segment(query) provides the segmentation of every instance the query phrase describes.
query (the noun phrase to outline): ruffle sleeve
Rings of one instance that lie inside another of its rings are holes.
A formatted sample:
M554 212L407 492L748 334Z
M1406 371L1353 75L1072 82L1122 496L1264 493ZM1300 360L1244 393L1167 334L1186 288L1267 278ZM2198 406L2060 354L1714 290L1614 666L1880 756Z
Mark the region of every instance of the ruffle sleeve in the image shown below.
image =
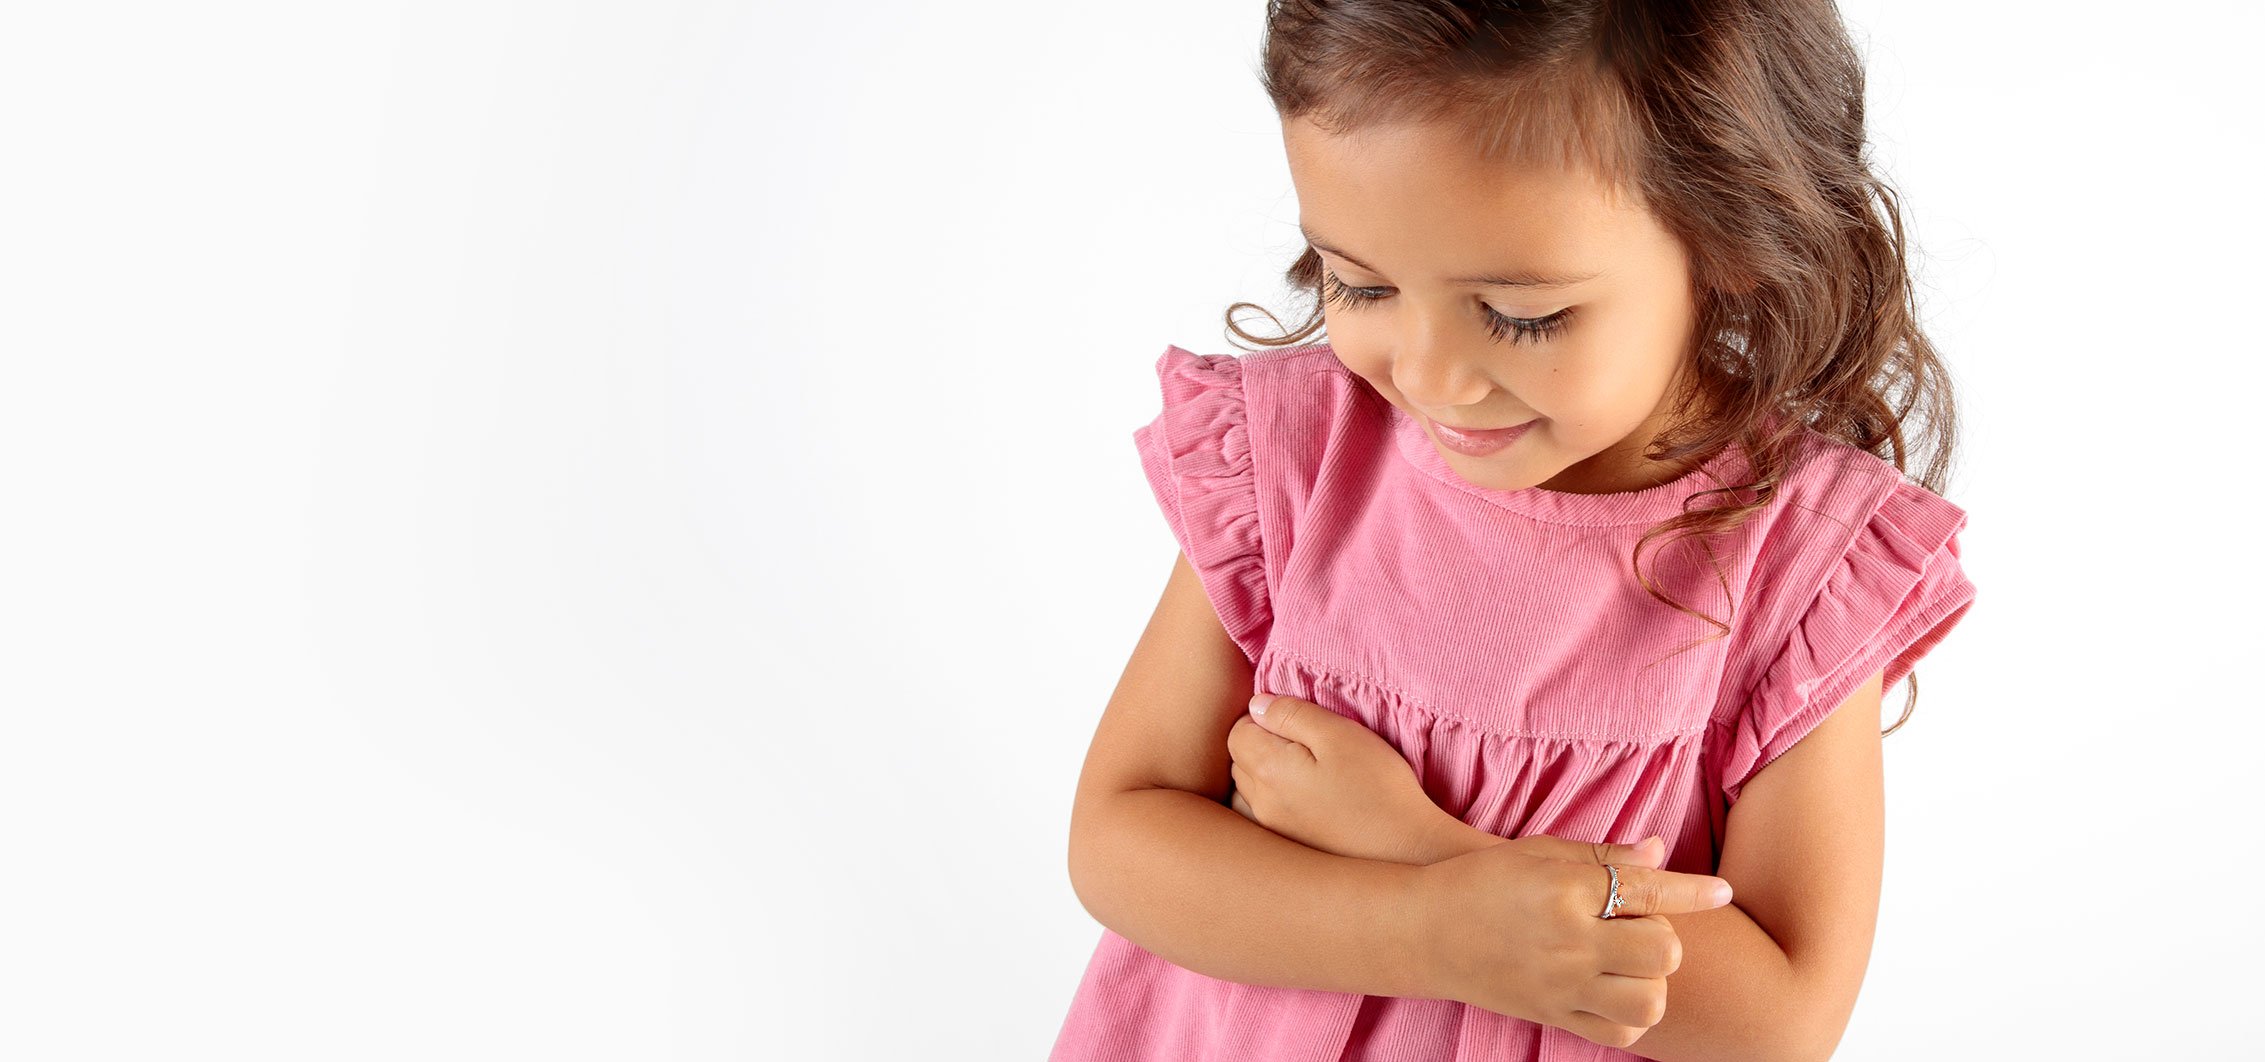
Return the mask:
M1834 565L1728 727L1717 778L1728 803L1734 805L1748 780L1817 726L1875 671L1883 672L1883 693L1897 684L1966 615L1976 591L1961 568L1957 533L1967 521L1964 510L1917 485L1900 481L1856 535L1847 551Z
M1258 514L1258 488L1253 464L1242 361L1230 355L1197 355L1171 345L1156 363L1164 408L1153 421L1133 432L1143 470L1180 548L1201 581L1227 633L1255 664L1272 621Z

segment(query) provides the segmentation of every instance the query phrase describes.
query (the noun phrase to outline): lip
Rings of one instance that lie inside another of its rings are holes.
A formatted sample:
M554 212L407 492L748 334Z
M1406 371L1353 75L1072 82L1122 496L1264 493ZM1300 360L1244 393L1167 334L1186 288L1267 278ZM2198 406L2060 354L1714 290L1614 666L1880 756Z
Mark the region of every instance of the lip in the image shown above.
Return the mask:
M1465 456L1476 457L1488 456L1505 448L1524 434L1537 420L1506 428L1477 430L1462 430L1449 427L1425 417L1434 437L1442 446Z

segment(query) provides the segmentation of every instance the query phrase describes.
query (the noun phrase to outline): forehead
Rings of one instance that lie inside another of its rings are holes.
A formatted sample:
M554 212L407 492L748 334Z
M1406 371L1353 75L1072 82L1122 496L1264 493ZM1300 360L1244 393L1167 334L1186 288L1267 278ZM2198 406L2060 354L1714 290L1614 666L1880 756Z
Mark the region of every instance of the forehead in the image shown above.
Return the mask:
M1446 125L1415 123L1376 126L1337 135L1301 118L1283 121L1284 145L1304 227L1370 262L1385 259L1431 265L1497 268L1507 250L1524 264L1602 267L1629 254L1644 236L1644 213L1593 169L1579 164L1522 162L1483 158L1460 132Z

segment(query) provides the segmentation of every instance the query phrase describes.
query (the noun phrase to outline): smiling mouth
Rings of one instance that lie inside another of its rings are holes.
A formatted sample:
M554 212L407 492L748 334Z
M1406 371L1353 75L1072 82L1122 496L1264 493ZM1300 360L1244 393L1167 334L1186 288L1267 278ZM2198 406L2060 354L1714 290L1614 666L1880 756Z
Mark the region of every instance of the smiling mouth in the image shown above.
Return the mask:
M1538 421L1530 421L1507 428L1466 430L1453 428L1427 419L1435 436L1444 447L1467 456L1484 456L1503 449L1520 437Z

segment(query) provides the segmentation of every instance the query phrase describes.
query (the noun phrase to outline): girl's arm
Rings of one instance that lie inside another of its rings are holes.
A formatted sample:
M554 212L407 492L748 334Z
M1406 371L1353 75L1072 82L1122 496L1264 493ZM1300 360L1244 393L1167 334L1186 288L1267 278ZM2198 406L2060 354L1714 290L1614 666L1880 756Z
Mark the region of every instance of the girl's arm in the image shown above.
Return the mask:
M1089 913L1104 926L1171 963L1214 978L1248 984L1376 995L1420 996L1416 891L1420 866L1349 858L1317 851L1267 830L1201 794L1168 788L1082 793L1078 801L1070 853L1072 887Z
M1682 944L1682 962L1668 978L1666 1015L1626 1050L1662 1062L1812 1062L1829 1058L1846 1028L1869 956L1879 901L1884 833L1883 787L1878 727L1881 675L1874 675L1802 739L1747 780L1727 819L1724 846L1715 875L1733 884L1734 901L1715 909L1663 914ZM1230 733L1236 788L1231 804L1239 814L1316 849L1428 866L1506 841L1461 821L1424 797L1404 759L1383 739L1353 720L1323 710L1297 712L1288 738L1251 718ZM1303 741L1324 752L1281 755Z
M1876 673L1828 717L1746 783L1727 820L1725 842L1716 875L1732 883L1735 899L1723 908L1665 915L1683 946L1681 965L1669 976L1667 1014L1627 1050L1658 1062L1722 1062L1766 1060L1821 1062L1830 1058L1845 1032L1870 955L1880 898L1884 848L1884 787L1878 726L1882 677ZM1442 812L1433 830L1416 832L1419 863L1428 865L1504 841Z
M1682 962L1668 979L1667 1014L1626 1050L1658 1062L1759 1062L1770 1059L1825 1059L1830 1053L1812 1054L1803 1045L1810 1041L1791 1030L1804 996L1784 952L1741 906L1748 883L1727 870L1721 874L1737 890L1731 903L1709 911L1660 915L1670 922L1682 946ZM1437 862L1503 842L1503 838L1457 821L1460 831L1440 830L1441 841L1424 863Z
M1316 851L1254 823L1224 806L1231 786L1225 735L1246 710L1253 683L1251 664L1225 630L1185 555L1177 558L1161 600L1100 720L1077 785L1071 817L1068 858L1072 888L1089 913L1104 926L1165 960L1210 977L1250 984L1381 995L1420 996L1417 907L1412 898L1423 868L1405 863L1352 858Z

